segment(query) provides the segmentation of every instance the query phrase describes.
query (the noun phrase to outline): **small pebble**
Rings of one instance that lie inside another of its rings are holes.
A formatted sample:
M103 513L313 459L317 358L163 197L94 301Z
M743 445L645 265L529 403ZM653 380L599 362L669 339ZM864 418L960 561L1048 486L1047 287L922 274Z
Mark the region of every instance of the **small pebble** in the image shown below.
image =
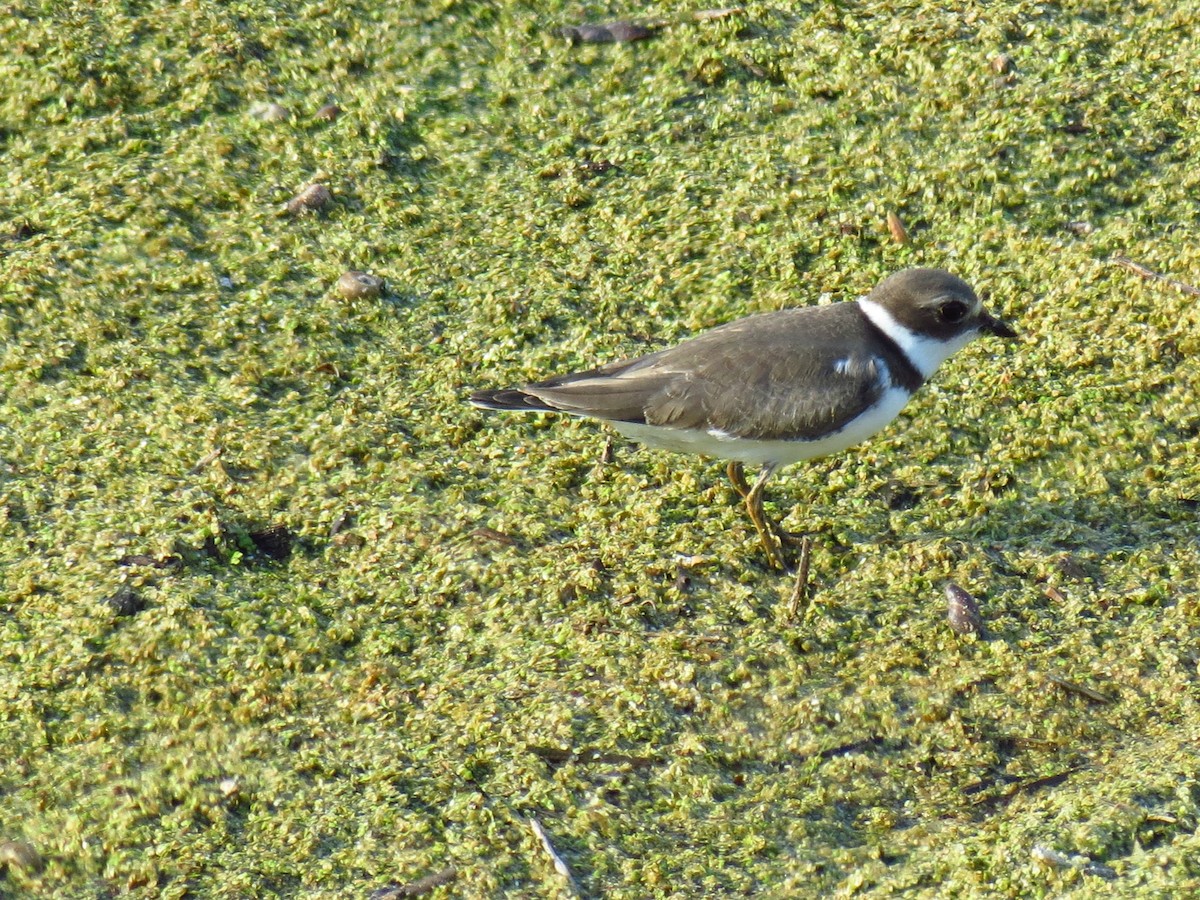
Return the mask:
M248 536L258 551L277 561L283 561L290 556L295 538L292 532L286 525L277 524L248 532Z
M312 184L302 190L288 202L286 208L289 213L296 216L318 211L328 205L332 200L332 194L324 184Z
M1030 852L1031 857L1036 861L1051 868L1066 868L1071 866L1071 862L1069 858L1055 850L1041 845L1035 845Z
M363 536L354 532L342 532L337 534L333 538L333 542L335 546L353 549L365 546L367 542Z
M377 276L361 271L352 270L344 273L337 282L337 289L344 299L350 300L365 299L377 299L383 293L384 281Z
M995 73L1001 75L1010 73L1016 67L1012 58L1009 54L1003 53L995 56L990 60L990 66Z
M126 584L112 594L104 598L102 602L106 604L120 617L131 617L145 608L145 600L130 587Z
M264 122L281 122L290 119L291 113L286 107L274 102L259 102L250 107L249 116Z
M1088 861L1081 866L1081 870L1086 874L1105 879L1110 880L1117 878L1118 874L1116 870L1109 866L1102 863Z
M961 635L976 634L982 637L985 633L984 625L977 602L973 596L957 584L948 583L945 588L948 608L947 617L952 630Z
M693 580L689 572L680 565L677 569L674 586L677 591L681 593L686 593L691 591L693 584Z

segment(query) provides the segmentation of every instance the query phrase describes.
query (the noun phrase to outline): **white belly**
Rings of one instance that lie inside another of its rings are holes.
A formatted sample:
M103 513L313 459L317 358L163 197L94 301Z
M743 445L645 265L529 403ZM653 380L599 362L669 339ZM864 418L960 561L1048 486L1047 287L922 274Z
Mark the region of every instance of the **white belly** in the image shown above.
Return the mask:
M773 463L780 466L843 451L874 435L891 422L906 404L912 394L902 389L893 387L885 392L879 403L852 420L838 431L813 440L755 440L743 439L721 432L680 429L621 422L609 422L619 433L649 447L756 464Z

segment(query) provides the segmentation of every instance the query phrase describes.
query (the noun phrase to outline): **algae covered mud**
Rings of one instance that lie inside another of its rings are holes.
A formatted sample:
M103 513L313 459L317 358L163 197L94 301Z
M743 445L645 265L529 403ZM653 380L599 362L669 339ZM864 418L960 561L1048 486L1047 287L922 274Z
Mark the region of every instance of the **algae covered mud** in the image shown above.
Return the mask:
M1197 886L1198 381L1200 256L1194 244L1198 13L1169 4L793 4L732 9L452 3L334 3L10 3L0 19L0 136L5 190L0 209L0 891L5 897L492 896L1187 895ZM1019 349L965 348L870 446L778 477L767 510L813 535L811 608L789 617L787 578L743 560L757 540L714 462L639 451L581 423L487 420L463 403L468 390L643 354L744 315L860 296L888 273L917 265L953 269L1023 333Z

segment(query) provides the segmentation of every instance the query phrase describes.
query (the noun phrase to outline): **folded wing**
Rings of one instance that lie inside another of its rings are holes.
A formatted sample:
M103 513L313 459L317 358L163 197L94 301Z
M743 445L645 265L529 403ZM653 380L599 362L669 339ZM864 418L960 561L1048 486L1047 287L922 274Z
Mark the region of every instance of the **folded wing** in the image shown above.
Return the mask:
M876 402L891 383L885 363L862 349L865 325L854 304L845 304L814 318L811 309L796 309L756 316L723 326L670 349L574 374L552 378L518 390L480 392L471 398L478 405L495 408L555 411L605 420L690 429L757 440L811 440L841 428Z

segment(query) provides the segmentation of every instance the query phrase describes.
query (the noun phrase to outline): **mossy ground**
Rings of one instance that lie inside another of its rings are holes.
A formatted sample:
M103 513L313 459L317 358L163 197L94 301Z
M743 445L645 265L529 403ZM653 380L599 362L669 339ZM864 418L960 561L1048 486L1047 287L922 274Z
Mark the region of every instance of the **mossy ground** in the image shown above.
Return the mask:
M33 845L45 867L5 860L4 897L353 897L454 867L439 896L562 896L567 888L527 823L536 817L588 896L1185 896L1200 890L1199 696L1200 307L1195 296L1111 263L1119 253L1184 282L1198 283L1200 9L1168 2L752 3L735 16L695 22L691 6L486 3L17 3L0 20L0 148L4 163L0 226L0 838ZM616 445L616 462L601 463L605 431L588 423L484 414L463 404L464 394L645 351L747 313L860 295L888 271L918 263L948 267L975 283L1024 335L1019 346L981 341L954 358L887 433L856 452L790 470L771 487L775 509L815 536L814 603L798 622L784 614L790 582L768 570L718 464ZM667 24L653 41L572 47L555 27L634 16ZM961 639L946 626L942 586L953 579L981 598L992 640ZM351 267L387 278L385 298L342 301L332 286ZM284 202L313 180L329 185L335 202L316 216L282 215ZM1035 845L1110 866L1116 877L1036 862ZM255 535L274 525L296 536L285 560ZM146 604L125 617L102 601L125 586ZM264 101L288 107L291 119L265 122L249 113ZM908 224L910 243L892 241L886 213ZM1111 702L1059 687L1056 678L1088 687ZM344 109L335 122L314 117L330 101Z

